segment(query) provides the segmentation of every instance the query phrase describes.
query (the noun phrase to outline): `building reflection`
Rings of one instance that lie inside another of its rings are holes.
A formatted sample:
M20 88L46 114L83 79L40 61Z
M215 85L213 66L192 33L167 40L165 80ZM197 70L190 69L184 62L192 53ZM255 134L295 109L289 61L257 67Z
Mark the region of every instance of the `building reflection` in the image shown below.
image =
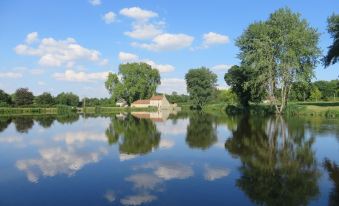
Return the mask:
M250 118L246 116L239 121L238 126L232 133L232 135L225 143L225 147L228 152L236 157L240 158L242 164L239 170L241 177L236 181L236 185L255 203L261 205L306 205L313 199L319 195L319 189L317 183L320 175L312 146L314 142L314 136L307 137L303 125L298 125L296 121L291 124L287 124L282 117L272 118Z

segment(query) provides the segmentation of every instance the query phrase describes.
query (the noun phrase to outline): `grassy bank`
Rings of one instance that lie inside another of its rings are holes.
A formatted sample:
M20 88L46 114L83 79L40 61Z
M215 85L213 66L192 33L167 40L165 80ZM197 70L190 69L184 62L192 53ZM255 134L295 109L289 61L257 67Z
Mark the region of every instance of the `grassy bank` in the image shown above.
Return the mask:
M141 111L157 111L157 108L153 107L145 108L141 108L119 107L93 107L79 108L64 106L57 106L59 107L43 108L19 108L1 107L0 110L0 116L17 115L29 115L44 114L48 115L53 114L58 114L79 113L93 114L97 113L99 114L110 113L126 112Z

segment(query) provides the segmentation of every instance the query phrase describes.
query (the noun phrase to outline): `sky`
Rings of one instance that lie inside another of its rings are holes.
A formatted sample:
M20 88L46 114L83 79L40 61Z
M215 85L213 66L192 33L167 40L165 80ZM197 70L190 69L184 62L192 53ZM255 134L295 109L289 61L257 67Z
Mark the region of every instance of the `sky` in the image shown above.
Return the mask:
M36 95L46 91L56 95L61 92L73 92L82 97L108 97L109 95L104 86L104 82L108 72L118 72L119 64L130 62L145 62L149 64L160 72L162 82L157 91L164 93L186 93L186 89L184 77L189 69L204 66L209 68L218 75L218 88L224 88L228 87L223 79L224 74L232 65L239 64L237 56L239 51L235 44L236 39L241 35L248 25L256 21L266 20L272 12L280 8L287 7L298 13L309 22L310 26L316 28L320 34L319 46L324 55L332 41L326 29L327 23L326 18L334 13L339 13L339 3L335 0L318 1L310 0L289 1L277 0L262 0L258 1L244 0L198 0L54 0L32 0L28 1L10 0L1 0L0 6L0 89L12 94L19 87L27 87ZM315 70L316 80L330 80L338 78L339 70L339 64L333 65L325 69L320 63Z

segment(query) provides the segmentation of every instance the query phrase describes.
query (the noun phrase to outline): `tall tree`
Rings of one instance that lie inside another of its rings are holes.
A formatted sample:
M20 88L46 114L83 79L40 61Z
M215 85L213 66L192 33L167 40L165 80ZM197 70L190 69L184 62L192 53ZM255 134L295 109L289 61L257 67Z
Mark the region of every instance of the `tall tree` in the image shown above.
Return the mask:
M277 113L282 113L287 103L292 84L297 81L302 82L309 82L314 74L314 68L320 54L320 50L317 45L318 44L319 34L316 29L310 27L306 20L300 18L300 14L294 13L289 8L284 8L272 13L267 21L254 23L249 26L241 36L237 39L236 44L240 50L239 58L241 59L241 63L253 72L254 75L248 83L252 86L264 88L267 92L268 97L275 106Z
M328 65L334 64L339 61L339 15L334 14L327 19L328 24L327 29L333 40L333 43L327 48L329 49L326 56L323 58L325 67L330 66Z
M41 105L53 105L55 102L53 96L49 93L48 92L44 92L43 94L37 96L35 99L36 104Z
M17 89L14 95L14 102L16 106L18 106L31 105L33 102L34 96L32 92L27 88L20 88L18 89Z
M217 75L212 72L207 68L203 67L200 68L192 69L191 68L185 76L186 82L187 90L190 96L190 99L192 103L192 107L195 109L202 109L202 108L212 97L215 90L217 78Z
M58 95L57 94L56 100L57 104L65 105L70 106L78 106L79 102L79 97L71 92L67 93L66 93L63 92Z
M157 86L160 85L160 75L158 70L153 68L149 65L145 63L129 63L125 64L121 64L119 67L119 74L109 73L109 74L105 83L106 88L115 100L122 98L126 100L129 104L138 99L150 98L156 91Z
M0 88L0 107L3 106L8 106L12 104L11 96L2 90Z

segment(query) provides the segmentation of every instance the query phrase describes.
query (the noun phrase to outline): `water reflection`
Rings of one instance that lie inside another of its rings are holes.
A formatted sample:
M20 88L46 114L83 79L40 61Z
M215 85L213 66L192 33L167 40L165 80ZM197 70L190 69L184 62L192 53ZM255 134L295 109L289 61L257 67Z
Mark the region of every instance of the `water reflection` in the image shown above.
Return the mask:
M18 116L14 118L13 121L15 125L16 130L20 133L26 133L33 127L34 123L33 119L31 118L33 117L23 116Z
M236 185L243 190L250 199L255 203L261 205L306 205L319 194L319 189L317 184L320 174L318 170L314 152L311 147L314 142L314 137L306 135L304 128L296 124L287 124L283 118L272 118L264 119L243 117L240 121L236 130L232 131L232 136L225 142L225 148L233 155L239 158L242 163L239 169L241 176L236 182Z
M120 153L131 155L140 154L146 154L159 146L161 133L157 129L155 124L149 119L141 118L137 118L130 114L128 114L122 119L116 116L111 117L111 123L107 129L105 133L107 137L109 144L116 144L119 140L119 149Z
M324 162L323 166L327 171L332 182L334 186L332 189L332 190L329 195L329 203L328 205L332 206L339 205L339 167L336 163L326 159Z
M10 124L12 120L11 119L10 117L0 117L0 132L4 131Z

